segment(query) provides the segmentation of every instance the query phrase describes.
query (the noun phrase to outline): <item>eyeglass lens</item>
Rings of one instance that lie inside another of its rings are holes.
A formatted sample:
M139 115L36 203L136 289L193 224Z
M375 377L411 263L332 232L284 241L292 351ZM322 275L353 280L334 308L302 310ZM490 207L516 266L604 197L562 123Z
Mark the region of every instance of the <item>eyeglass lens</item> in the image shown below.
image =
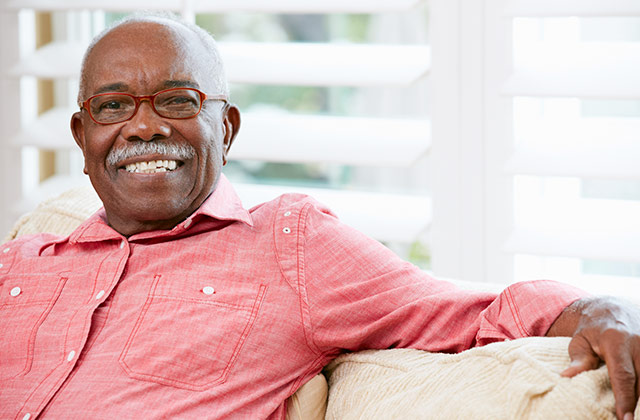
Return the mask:
M201 104L200 97L197 91L186 89L174 89L162 92L154 96L153 103L155 110L160 116L168 118L187 118L196 115L200 109ZM127 120L132 117L136 110L136 102L133 96L126 94L119 94L115 93L96 96L90 100L89 105L90 112L95 120L105 123L109 123Z

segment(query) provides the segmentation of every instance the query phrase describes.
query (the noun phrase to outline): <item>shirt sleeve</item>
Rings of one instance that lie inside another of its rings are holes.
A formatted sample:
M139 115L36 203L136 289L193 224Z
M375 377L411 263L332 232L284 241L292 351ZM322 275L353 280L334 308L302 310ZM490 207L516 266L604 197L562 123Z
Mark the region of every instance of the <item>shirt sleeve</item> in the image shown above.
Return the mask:
M508 287L500 294L463 290L447 282L434 279L415 266L402 260L383 245L341 222L326 209L312 203L306 205L301 214L301 220L298 279L305 295L303 310L309 314L312 341L324 352L402 347L445 352L457 352L492 342L529 336L543 336L564 308L579 298L586 296L585 292L564 284L547 280L517 283Z

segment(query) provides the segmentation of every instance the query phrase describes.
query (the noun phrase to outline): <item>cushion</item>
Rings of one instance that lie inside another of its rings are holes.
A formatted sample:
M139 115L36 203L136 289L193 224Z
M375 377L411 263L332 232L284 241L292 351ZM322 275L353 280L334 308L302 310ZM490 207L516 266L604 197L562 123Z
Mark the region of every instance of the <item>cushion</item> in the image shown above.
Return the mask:
M328 387L326 379L323 374L318 374L304 385L293 395L287 400L287 420L321 420L325 418L325 415L327 403Z
M573 378L560 377L559 373L569 365L568 346L569 338L530 337L511 341L495 343L456 354L440 354L408 349L398 349L378 351L367 351L341 356L328 365L325 371L329 378L329 398L326 415L327 419L513 419L591 419L615 420L614 398L605 366L582 373ZM635 418L640 418L640 405L635 412Z
M44 232L57 234L63 236L70 234L73 230L92 214L100 208L102 204L94 190L90 186L74 188L61 195L42 202L33 211L22 216L16 223L4 239L4 241L12 240L21 235Z

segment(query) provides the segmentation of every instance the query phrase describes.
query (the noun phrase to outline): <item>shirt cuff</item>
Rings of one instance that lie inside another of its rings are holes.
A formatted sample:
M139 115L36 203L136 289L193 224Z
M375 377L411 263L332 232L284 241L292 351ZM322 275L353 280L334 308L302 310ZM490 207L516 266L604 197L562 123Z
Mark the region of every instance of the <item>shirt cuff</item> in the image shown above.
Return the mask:
M533 336L544 336L557 318L565 308L577 300L590 296L587 292L569 285L554 281L546 280L516 283L506 288L483 312L480 328L476 337L477 345L484 345L491 342Z

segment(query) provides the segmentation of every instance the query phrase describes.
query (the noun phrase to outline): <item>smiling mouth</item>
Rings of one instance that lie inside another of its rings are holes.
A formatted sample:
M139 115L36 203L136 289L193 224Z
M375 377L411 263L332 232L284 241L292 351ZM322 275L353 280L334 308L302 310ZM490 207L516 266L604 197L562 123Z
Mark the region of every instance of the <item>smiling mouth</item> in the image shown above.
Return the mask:
M153 173L170 172L176 170L180 165L178 161L174 160L151 160L153 161L142 162L138 162L127 164L124 168L127 172L132 173Z

